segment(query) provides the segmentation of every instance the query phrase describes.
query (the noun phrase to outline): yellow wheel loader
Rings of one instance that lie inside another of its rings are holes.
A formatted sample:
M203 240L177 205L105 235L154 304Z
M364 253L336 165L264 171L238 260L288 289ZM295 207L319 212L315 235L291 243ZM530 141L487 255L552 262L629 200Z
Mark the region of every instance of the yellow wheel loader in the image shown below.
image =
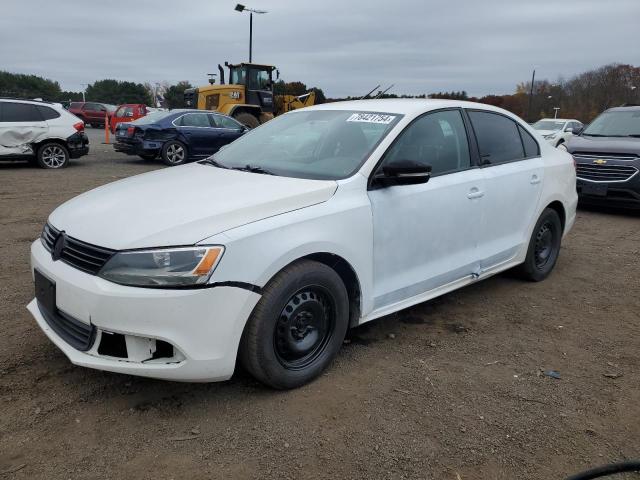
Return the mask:
M249 128L253 128L271 119L277 114L315 104L315 92L300 96L286 95L274 96L274 89L273 72L278 70L273 66L250 63L242 63L235 65L224 62L229 70L229 84L225 83L224 68L218 64L220 84L214 84L215 80L210 80L210 85L184 90L185 107L206 110L213 110L231 116Z

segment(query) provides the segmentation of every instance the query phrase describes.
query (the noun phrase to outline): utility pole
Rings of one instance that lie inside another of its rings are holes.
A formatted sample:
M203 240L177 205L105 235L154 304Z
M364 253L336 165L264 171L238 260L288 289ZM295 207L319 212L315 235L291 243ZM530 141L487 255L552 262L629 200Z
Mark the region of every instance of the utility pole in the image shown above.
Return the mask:
M535 70L534 68L531 83L531 84L528 109L527 115L527 119L530 123L532 121L531 117L532 103L534 87L535 77Z

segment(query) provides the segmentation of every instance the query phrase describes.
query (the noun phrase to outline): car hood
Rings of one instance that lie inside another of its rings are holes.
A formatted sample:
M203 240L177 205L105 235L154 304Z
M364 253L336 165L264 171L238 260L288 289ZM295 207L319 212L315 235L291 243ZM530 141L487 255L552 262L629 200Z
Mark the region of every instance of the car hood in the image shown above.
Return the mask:
M536 130L540 135L544 136L553 134L559 132L559 130Z
M567 148L570 153L588 152L591 153L607 153L630 154L640 156L640 138L626 137L600 137L578 136L573 136L567 143Z
M56 229L63 230L70 236L91 244L119 250L137 248L190 245L221 232L266 218L327 201L336 191L337 183L333 181L298 179L230 170L195 163L185 166L169 168L132 177L100 187L80 195L58 207L49 217L49 221Z

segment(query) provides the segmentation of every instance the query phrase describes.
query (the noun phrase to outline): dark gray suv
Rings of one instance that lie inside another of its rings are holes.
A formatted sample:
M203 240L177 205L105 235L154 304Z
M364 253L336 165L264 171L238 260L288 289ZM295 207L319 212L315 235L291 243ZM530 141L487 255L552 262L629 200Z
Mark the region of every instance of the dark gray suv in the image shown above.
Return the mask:
M580 200L582 204L603 204L619 207L640 209L640 106L627 106L608 109L600 115L579 135L571 137L565 147L574 157L577 170L577 187Z

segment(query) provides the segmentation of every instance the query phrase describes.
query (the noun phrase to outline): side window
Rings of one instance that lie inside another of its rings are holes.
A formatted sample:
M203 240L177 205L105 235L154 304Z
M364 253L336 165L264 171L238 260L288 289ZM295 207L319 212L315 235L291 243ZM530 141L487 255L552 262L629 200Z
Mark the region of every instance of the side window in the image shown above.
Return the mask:
M3 122L41 122L43 120L35 105L19 103L7 102L3 104Z
M482 162L496 164L525 158L523 144L519 134L517 124L512 120L506 117L492 112L472 110L468 112L475 132Z
M525 151L525 157L530 158L536 157L540 155L540 151L539 146L535 139L525 129L519 125L518 127L520 131L521 136Z
M178 125L188 127L211 127L207 114L193 113L188 113L183 116L178 124Z
M234 120L228 117L220 115L211 115L212 119L212 123L214 123L217 127L221 128L237 130L241 128L240 124Z
M61 117L60 116L59 112L49 107L43 106L37 106L37 108L41 115L44 121L45 120L51 120L57 118Z
M428 114L423 116L415 121L404 130L387 153L383 162L385 164L403 160L408 160L432 167L432 175L455 172L469 168L471 164L468 141L462 116L460 110L448 110Z
M83 110L88 111L96 111L98 110L98 106L96 104L92 103L85 103L83 107Z

